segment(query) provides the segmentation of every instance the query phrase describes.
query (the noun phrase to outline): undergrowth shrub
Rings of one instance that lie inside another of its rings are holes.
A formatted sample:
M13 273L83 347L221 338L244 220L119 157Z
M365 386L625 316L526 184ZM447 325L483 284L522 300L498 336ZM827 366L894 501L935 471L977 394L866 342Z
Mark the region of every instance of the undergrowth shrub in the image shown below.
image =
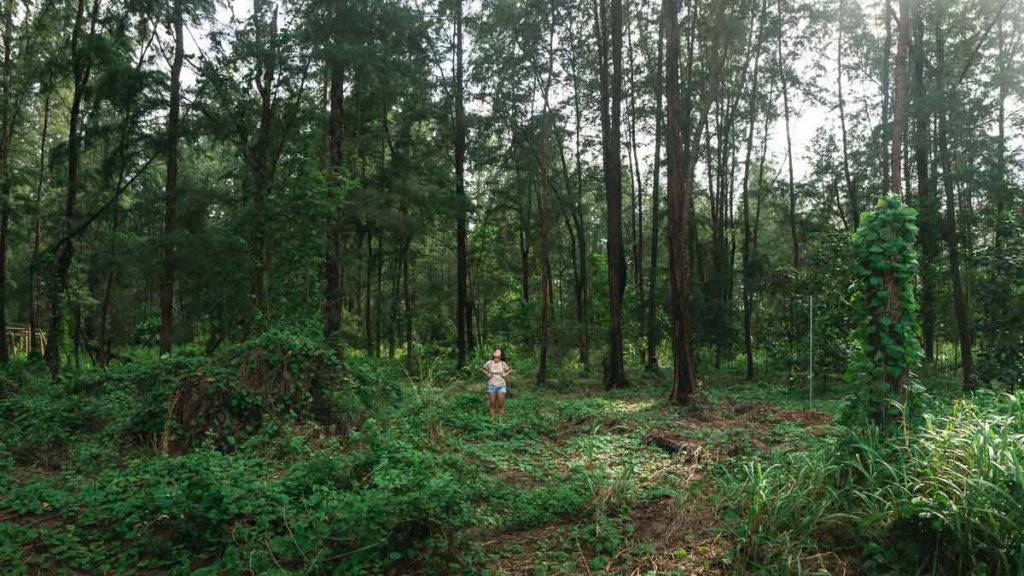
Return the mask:
M868 574L1021 574L1024 564L1024 394L1003 395L981 392L942 411L925 414L925 422L899 443L883 438L878 432L843 428L838 436L805 453L775 454L766 462L749 462L719 478L721 499L741 544L738 553L741 564L766 572L789 573L807 568L826 553L858 563Z

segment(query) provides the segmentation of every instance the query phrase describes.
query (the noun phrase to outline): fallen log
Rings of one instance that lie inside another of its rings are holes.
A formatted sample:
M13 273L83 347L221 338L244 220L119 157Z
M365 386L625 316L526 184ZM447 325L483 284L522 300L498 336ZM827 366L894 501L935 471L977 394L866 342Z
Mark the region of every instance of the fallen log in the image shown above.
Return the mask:
M650 432L643 437L643 445L654 445L671 454L682 454L686 459L695 463L699 461L703 453L703 446L697 442L667 432L654 430Z

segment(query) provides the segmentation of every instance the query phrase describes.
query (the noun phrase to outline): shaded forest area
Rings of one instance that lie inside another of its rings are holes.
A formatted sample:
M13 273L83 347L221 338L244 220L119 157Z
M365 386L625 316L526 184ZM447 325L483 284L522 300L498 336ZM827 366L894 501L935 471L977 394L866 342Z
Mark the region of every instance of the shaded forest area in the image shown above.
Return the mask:
M1019 0L535 0L435 1L0 0L0 550L2 573L660 574L664 573L1019 574L1024 568L1024 295L1024 4ZM514 365L507 420L489 420L479 366L499 346Z

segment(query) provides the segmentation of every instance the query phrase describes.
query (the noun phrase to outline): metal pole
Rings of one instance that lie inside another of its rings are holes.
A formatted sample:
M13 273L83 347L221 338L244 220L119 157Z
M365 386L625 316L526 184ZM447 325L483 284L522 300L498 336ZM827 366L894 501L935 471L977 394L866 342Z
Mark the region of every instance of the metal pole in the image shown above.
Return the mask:
M809 318L809 328L810 334L809 338L810 342L809 363L809 408L813 401L813 374L814 354L814 332L813 328L814 310L814 301L813 296L810 297Z

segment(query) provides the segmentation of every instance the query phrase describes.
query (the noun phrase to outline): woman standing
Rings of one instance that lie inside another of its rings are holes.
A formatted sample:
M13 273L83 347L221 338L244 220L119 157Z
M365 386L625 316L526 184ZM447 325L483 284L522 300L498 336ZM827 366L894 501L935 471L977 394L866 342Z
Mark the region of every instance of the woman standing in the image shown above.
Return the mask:
M505 355L502 349L498 348L493 351L492 358L485 363L482 369L487 377L490 414L492 419L495 415L496 408L500 417L503 421L504 413L504 404L507 388L505 377L509 375L512 371L505 359Z

